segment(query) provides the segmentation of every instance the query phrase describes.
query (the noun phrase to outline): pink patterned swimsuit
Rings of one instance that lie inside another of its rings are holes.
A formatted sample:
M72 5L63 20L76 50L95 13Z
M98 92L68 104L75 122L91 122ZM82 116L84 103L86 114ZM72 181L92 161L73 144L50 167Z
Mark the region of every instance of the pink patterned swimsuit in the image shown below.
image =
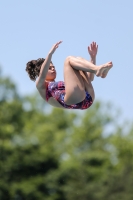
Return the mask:
M82 102L72 105L68 105L64 103L65 89L65 85L63 81L58 81L60 82L50 82L47 87L46 94L46 96L47 102L49 98L52 97L58 101L64 108L71 109L81 109L81 110L89 108L92 104L93 102L92 98L88 92L86 92L86 96L84 100Z

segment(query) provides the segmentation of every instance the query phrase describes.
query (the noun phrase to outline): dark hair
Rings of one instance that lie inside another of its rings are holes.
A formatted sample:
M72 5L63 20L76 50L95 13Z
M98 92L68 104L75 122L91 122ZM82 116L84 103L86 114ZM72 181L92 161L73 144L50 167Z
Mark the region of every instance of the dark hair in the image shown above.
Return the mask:
M29 76L32 81L36 81L36 78L39 76L42 63L46 60L44 58L40 58L36 60L33 60L29 61L26 65L26 70ZM52 61L51 62L52 64Z
M32 81L35 81L36 79L39 75L42 63L46 60L44 58L40 58L36 60L33 60L29 61L26 65L26 70L29 76Z

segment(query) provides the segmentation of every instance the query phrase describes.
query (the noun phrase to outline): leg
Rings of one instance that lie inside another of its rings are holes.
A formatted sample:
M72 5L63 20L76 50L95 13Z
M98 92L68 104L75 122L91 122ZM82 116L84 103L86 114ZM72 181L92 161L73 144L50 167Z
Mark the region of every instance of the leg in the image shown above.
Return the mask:
M93 99L94 101L94 91L90 81L88 79L88 85L84 80L79 71L89 72L94 73L98 76L99 76L103 77L103 73L105 77L112 66L112 64L111 62L100 66L97 66L93 64L86 60L78 59L75 57L70 56L66 58L64 66L64 77L66 90L66 94L64 99L65 103L69 105L81 102L83 100L84 100L86 94L85 93L85 88L89 92Z
M85 87L83 79L79 71L75 69L72 68L67 58L64 65L64 73L65 89L66 93L64 98L64 102L68 105L70 105L78 103L84 100L85 98Z
M86 95L85 92L86 91L90 94L93 100L94 100L94 91L90 80L88 79L87 72L83 72L75 69L70 65L69 59L68 57L65 61L64 70L64 78L65 82L66 94L64 100L65 103L69 105L78 103L84 100Z
M83 78L85 87L85 91L86 91L91 95L93 102L95 98L95 95L93 87L91 81L93 81L89 78L88 73L89 72L80 71L80 73Z
M94 75L96 74L89 72L87 72L87 75L89 76L87 76L90 81L93 81L94 79ZM84 58L80 57L75 57L79 59L86 60Z
M101 76L99 77L105 78L108 72L112 67L113 66L112 62L109 62L105 64L98 66L97 66L90 62L84 59L79 59L75 57L71 56L67 57L67 59L68 59L71 66L75 69L87 72L90 72L96 74L96 76Z
M94 73L88 72L87 72L88 77L91 82L94 80Z

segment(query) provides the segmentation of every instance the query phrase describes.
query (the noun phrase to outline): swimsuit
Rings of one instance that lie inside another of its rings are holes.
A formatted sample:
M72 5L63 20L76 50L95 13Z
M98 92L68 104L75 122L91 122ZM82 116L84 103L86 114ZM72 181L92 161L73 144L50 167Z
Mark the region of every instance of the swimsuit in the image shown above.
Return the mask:
M71 109L81 109L81 110L89 108L92 104L93 102L92 98L88 92L86 92L86 96L84 100L81 102L76 104L70 105L65 104L64 100L65 92L65 85L63 81L58 81L60 82L49 82L49 83L46 90L46 100L48 101L49 98L52 97L58 101L64 108Z

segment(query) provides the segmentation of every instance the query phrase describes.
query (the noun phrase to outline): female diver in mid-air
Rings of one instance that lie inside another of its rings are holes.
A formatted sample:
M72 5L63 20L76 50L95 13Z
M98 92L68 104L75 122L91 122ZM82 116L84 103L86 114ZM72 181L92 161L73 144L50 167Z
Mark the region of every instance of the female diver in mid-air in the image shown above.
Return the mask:
M31 80L36 81L36 86L39 92L43 99L47 101L51 105L57 107L68 109L81 109L81 110L89 108L92 104L94 100L95 96L93 87L91 83L93 80L95 75L98 77L105 78L108 72L113 66L112 61L105 64L97 66L96 63L96 57L98 46L95 42L92 42L90 46L88 46L88 51L91 58L90 62L80 57L69 56L65 59L64 66L64 81L60 81L56 82L55 80L56 76L56 70L51 60L53 54L62 42L60 41L53 45L46 58L40 58L36 60L32 60L27 63L26 70Z

